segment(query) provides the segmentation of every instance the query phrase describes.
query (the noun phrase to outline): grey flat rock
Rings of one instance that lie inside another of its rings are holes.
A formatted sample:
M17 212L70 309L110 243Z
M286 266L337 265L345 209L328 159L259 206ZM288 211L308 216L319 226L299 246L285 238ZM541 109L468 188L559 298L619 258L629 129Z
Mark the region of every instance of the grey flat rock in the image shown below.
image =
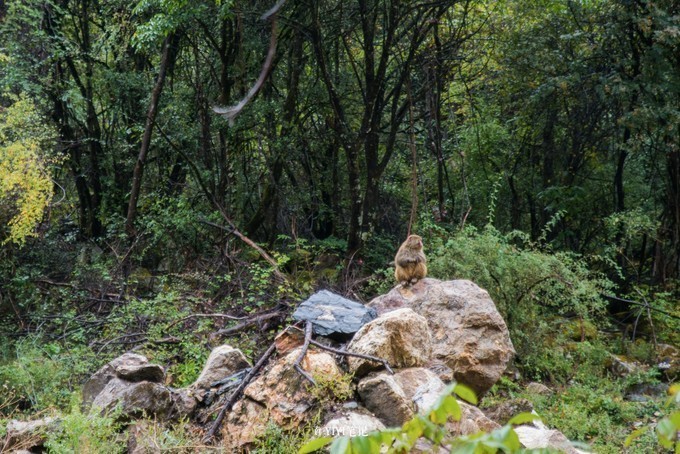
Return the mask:
M300 321L311 321L313 325L314 334L330 337L348 337L355 333L365 324L377 317L376 310L350 300L326 290L316 293L299 305L293 315L294 319Z

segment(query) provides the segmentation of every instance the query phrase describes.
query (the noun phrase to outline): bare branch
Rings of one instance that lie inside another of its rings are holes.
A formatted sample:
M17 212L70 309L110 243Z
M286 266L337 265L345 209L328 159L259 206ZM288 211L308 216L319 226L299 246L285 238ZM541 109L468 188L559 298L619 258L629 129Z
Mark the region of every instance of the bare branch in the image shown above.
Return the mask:
M214 106L213 111L227 119L230 125L233 125L234 119L242 110L259 92L264 84L272 69L277 46L277 16L279 11L285 2L285 0L279 0L276 5L264 14L261 18L265 20L271 19L271 35L269 49L264 63L259 76L255 83L250 89L243 99L233 106L227 107Z
M220 427L226 414L233 406L242 392L258 372L266 363L271 355L276 351L276 344L272 343L268 349L260 358L243 380L238 387L230 396L219 413L211 428L205 436L203 442L207 443L213 438Z
M294 368L304 377L313 384L316 384L315 380L301 367L301 363L307 353L312 336L312 328L313 326L311 321L306 321L305 330L305 335L304 342L299 355L294 364Z
M247 320L232 327L221 329L215 333L218 335L225 336L230 336L235 334L243 330L259 323L263 321L283 316L283 312L275 312L267 313L255 316Z
M385 359L380 358L368 355L354 353L343 350L336 349L325 345L313 340L310 340L310 343L322 349L339 355L346 356L351 356L382 363L383 365L390 374L394 374L393 370Z

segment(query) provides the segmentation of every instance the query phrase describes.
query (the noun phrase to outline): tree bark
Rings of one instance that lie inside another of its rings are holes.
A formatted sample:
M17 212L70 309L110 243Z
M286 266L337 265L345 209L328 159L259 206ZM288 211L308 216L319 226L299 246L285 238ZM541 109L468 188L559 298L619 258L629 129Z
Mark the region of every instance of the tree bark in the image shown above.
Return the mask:
M139 153L133 172L132 181L132 186L129 201L125 225L125 229L129 237L134 238L137 233L134 225L137 215L137 206L139 197L141 190L141 185L146 159L150 146L153 127L156 118L158 105L165 80L171 53L170 49L173 39L173 35L166 37L163 43L163 47L158 76L152 92L147 115L145 128Z

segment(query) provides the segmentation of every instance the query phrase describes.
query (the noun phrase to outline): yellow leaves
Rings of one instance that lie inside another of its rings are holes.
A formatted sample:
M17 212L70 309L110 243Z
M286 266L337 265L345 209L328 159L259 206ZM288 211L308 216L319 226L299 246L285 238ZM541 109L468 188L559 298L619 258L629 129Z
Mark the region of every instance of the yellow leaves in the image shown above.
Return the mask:
M52 135L50 129L43 124L31 100L22 98L6 109L0 109L0 225L5 225L6 229L0 230L0 246L12 242L23 245L28 237L35 235L35 228L41 220L45 209L48 205L52 194L52 183L48 173L49 163L42 157Z

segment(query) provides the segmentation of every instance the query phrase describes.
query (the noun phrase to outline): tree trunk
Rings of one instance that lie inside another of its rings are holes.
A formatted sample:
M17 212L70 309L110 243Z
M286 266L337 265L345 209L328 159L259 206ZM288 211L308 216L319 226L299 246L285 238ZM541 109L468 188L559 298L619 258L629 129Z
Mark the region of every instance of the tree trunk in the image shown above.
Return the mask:
M133 171L132 184L125 226L128 236L132 238L136 236L136 230L134 225L137 215L137 205L141 189L141 183L145 165L146 158L150 147L152 132L156 117L160 97L165 80L170 59L171 51L172 36L168 36L164 41L158 76L152 92L149 107L147 113L146 124L138 157Z

